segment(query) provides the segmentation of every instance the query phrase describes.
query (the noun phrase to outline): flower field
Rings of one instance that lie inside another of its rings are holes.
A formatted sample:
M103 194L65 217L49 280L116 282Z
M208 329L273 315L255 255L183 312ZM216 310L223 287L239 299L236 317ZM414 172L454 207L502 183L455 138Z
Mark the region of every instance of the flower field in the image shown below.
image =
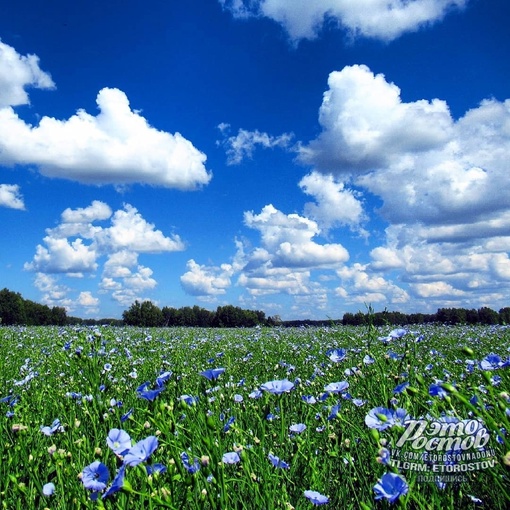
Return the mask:
M477 508L506 509L510 504L510 422L510 327L454 327L426 325L410 329L363 327L226 329L46 328L0 327L0 507L8 510L105 508L118 509L308 509L317 506L334 509L383 508Z

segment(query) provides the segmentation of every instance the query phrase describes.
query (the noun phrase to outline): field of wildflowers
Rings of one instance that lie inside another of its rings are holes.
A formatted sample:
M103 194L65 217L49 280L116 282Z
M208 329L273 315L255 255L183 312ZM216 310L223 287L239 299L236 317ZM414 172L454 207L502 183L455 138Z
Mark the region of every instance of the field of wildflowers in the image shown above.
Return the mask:
M510 427L510 330L505 327L452 327L428 325L411 329L351 327L217 330L213 329L59 328L0 327L0 507L8 510L105 508L110 509L307 509L322 505L330 509L411 508L474 508L507 509L510 504L510 442L506 432Z

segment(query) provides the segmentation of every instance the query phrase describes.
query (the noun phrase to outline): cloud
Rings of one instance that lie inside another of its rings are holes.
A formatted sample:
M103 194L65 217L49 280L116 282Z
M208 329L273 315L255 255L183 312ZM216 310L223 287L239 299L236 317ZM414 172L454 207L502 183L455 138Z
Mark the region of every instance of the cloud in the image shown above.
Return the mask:
M82 291L78 296L76 304L82 308L86 314L90 315L92 314L96 314L99 312L99 308L100 300L92 295L91 291Z
M302 39L315 39L325 25L343 25L353 36L361 36L390 41L406 32L415 31L424 26L440 20L453 8L462 8L469 0L323 0L319 2L307 0L219 0L220 4L237 18L266 17L282 25L288 34L291 41L295 43Z
M325 175L318 172L313 172L303 177L299 184L303 192L315 198L316 203L309 202L305 204L304 211L306 216L316 221L322 230L328 231L333 228L346 225L357 231L366 235L366 232L359 226L367 219L363 209L363 202L360 200L361 194L351 189L346 189L344 182L337 180L333 175Z
M316 139L300 148L300 160L311 165L319 172L353 179L354 183L380 197L384 203L380 212L389 223L413 225L413 232L421 238L431 241L464 240L468 238L479 239L483 232L493 235L510 234L507 196L510 191L510 182L507 177L507 162L510 157L510 101L484 100L458 120L452 118L447 104L439 99L423 100L407 103L401 100L399 87L387 82L383 75L374 75L367 66L356 65L331 73L328 81L329 89L325 94L318 118L323 130Z
M428 283L423 283L413 284L412 287L414 291L419 297L426 298L446 298L454 296L463 296L466 294L458 289L454 289L450 284L441 281L440 282Z
M318 114L322 132L319 137L300 149L300 160L324 172L346 175L351 174L360 174L393 164L402 164L402 158L408 154L423 154L432 149L443 146L451 139L453 123L449 110L445 102L437 99L430 101L422 100L410 103L401 102L400 90L396 85L388 83L383 74L375 75L365 65L353 65L329 74L328 87Z
M87 223L95 221L106 220L111 217L112 211L108 205L98 200L94 200L89 207L73 209L68 208L61 214L62 223Z
M46 116L42 117L36 127L28 124L18 116L13 107L30 103L25 88L54 89L55 85L49 74L40 69L38 56L34 55L22 56L13 48L0 41L0 164L8 166L23 165L35 165L44 176L71 180L86 184L103 185L107 184L122 185L138 183L184 190L192 190L209 183L212 177L205 167L206 156L178 132L173 134L158 130L136 111L131 109L126 93L116 88L104 88L99 91L96 101L100 112L95 117L82 109L65 121Z
M283 148L288 147L294 135L286 133L278 136L272 136L264 132L239 129L238 134L234 136L230 136L220 143L225 147L227 156L227 165L236 165L241 163L243 159L252 157L253 153L257 146L267 149L276 147ZM228 128L229 124L222 123L218 127L223 134Z
M366 266L372 271L386 271L398 276L401 281L409 285L409 294L413 296L414 310L433 310L438 307L451 306L478 308L481 304L497 308L506 306L505 301L510 289L510 262L506 248L510 245L510 237L495 237L484 242L473 239L460 242L436 242L425 239L418 234L419 229L414 225L392 225L386 229L386 245L375 248L370 253L372 261Z
M0 39L0 109L9 106L15 106L29 104L29 98L25 88L30 87L41 89L54 89L55 85L49 74L41 70L39 66L39 58L35 55L31 55L23 56L18 54L14 48L4 43Z
M0 207L4 207L16 209L21 210L25 210L25 205L23 199L23 197L20 192L20 188L18 185L0 184Z
M75 309L75 304L72 299L68 297L70 290L67 286L63 285L58 282L58 278L53 275L38 273L34 279L34 284L37 289L43 293L41 300L41 303L51 307L57 306L58 307L63 307L68 311Z
M383 203L378 212L389 224L385 231L386 239L380 246L373 247L366 269L370 274L384 271L408 285L408 293L413 296L414 308L425 310L440 306L468 306L479 307L481 303L496 308L504 306L509 289L507 253L510 243L510 182L507 176L510 157L510 100L485 99L458 119L453 119L445 102L437 99L403 103L398 87L390 83L381 75L374 75L366 66L351 66L330 75L329 84L319 115L322 133L307 145L301 145L300 158L327 176L331 172L342 180L351 179L355 185L379 197Z
M257 215L252 212L244 212L245 225L260 232L263 246L259 252L251 260L257 265L261 254L268 254L263 263L272 267L303 268L333 267L346 261L349 256L347 251L341 244L319 244L311 240L319 234L320 230L316 222L305 217L294 214L286 215L271 205L267 205L262 209L261 213Z
M105 88L98 93L97 102L100 113L95 117L80 109L67 121L44 116L36 127L32 127L19 118L11 107L0 109L0 163L7 165L37 165L44 176L71 180L86 184L114 184L118 185L139 183L184 190L191 190L208 183L211 178L204 165L206 156L179 133L172 134L158 130L148 124L147 120L131 109L126 94L119 89Z
M410 297L406 291L384 278L381 274L368 272L370 271L369 266L358 263L354 263L350 268L346 266L336 271L341 280L342 285L336 289L336 294L344 299L348 303L388 303L401 305L409 301Z
M123 209L112 212L111 208L103 202L95 200L88 207L73 209L67 208L62 212L61 221L56 227L47 230L42 244L38 245L32 261L24 264L25 270L37 273L36 286L45 293L45 299L50 300L49 290L52 285L56 285L57 275L69 277L95 277L102 263L102 272L99 287L99 293L110 293L115 301L122 305L129 305L136 299L144 300L146 292L155 288L157 284L151 268L138 263L138 254L170 252L184 250L184 244L178 235L166 236L152 224L148 223L134 207L126 203ZM84 292L73 301L66 296L74 291L67 287L60 287L63 295L59 298L60 302L65 302L67 307L77 306L86 308L90 313L97 308L89 290ZM109 225L98 225L105 222L109 220Z
M93 246L84 244L81 238L71 241L67 239L55 238L51 234L42 239L46 246L38 245L32 262L25 264L24 268L29 271L47 273L65 273L71 276L83 277L83 273L89 273L94 272L97 268L96 260L97 256L96 250Z
M192 258L187 264L188 271L180 277L181 284L186 293L196 296L224 295L231 284L230 276L232 275L233 271L232 265L228 264L222 264L221 267L209 267L197 264Z
M332 243L320 244L313 239L319 236L320 230L315 221L297 214L285 214L271 205L266 205L259 214L249 211L244 213L244 223L248 228L259 231L261 238L261 245L252 247L246 242L236 241L237 250L231 264L224 264L220 267L199 265L193 260L188 261L188 270L181 278L181 282L186 292L193 295L222 295L233 277L237 276L237 285L243 287L253 296L262 296L279 293L291 295L313 295L324 294L324 289L310 277L313 271L340 268L349 257L347 250L340 244Z
M112 218L112 226L102 231L101 241L111 249L118 250L123 250L125 249L139 253L156 253L176 251L181 251L185 248L184 244L178 235L173 235L167 238L160 230L156 230L153 224L148 223L132 205L125 204L124 209L116 211Z

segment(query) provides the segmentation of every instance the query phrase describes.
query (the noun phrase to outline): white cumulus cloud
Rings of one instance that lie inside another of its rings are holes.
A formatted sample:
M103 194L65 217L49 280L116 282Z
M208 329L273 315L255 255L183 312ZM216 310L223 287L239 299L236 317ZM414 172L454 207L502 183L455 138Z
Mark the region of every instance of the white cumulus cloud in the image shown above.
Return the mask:
M451 140L453 123L448 107L445 102L435 99L431 101L423 100L405 104L400 97L400 89L394 84L388 83L382 74L374 75L366 65L355 65L330 73L328 81L329 89L325 92L319 114L319 121L322 127L322 132L319 137L301 148L300 159L322 171L338 174L362 173L401 162L402 157L408 154L423 153L435 148L442 147Z
M125 92L117 89L104 88L98 93L97 102L100 112L96 117L81 109L67 121L44 116L36 127L28 125L9 106L0 110L0 163L7 165L37 165L43 175L72 180L87 184L126 184L139 183L188 190L207 184L211 178L204 165L206 156L179 133L172 134L155 129L138 113L132 110Z
M215 267L199 265L192 258L187 264L188 271L180 277L181 284L183 288L188 294L196 296L203 296L220 295L225 294L231 283L230 277L233 273L232 265L228 264L222 264L221 267Z
M152 224L148 223L136 209L129 204L125 204L123 209L112 212L111 208L103 202L95 200L87 207L63 210L61 221L56 227L47 230L43 242L36 247L36 252L31 262L25 263L25 269L37 273L36 286L45 293L46 299L50 300L49 289L59 274L63 277L82 277L86 274L94 279L102 264L101 280L98 286L100 293L108 293L121 305L131 304L135 299L146 300L146 292L155 288L157 284L152 269L138 263L138 254L170 252L184 250L184 244L177 235L166 236ZM78 306L87 309L91 314L97 307L90 291L84 291L73 301L67 296L74 291L68 287L60 286L64 294L60 299L67 307Z
M351 34L380 39L389 41L406 32L414 31L423 26L442 19L451 9L464 7L468 0L325 0L318 1L305 0L219 0L220 4L238 18L267 17L281 24L293 42L316 38L326 23L340 25L346 28Z
M135 208L129 204L125 204L124 209L116 211L111 220L112 226L107 229L103 229L100 241L114 250L128 250L140 253L155 253L176 251L180 251L184 250L184 244L178 235L173 235L170 237L165 236L160 230L156 230L154 225L147 222Z
M271 205L266 205L258 215L251 212L245 212L245 225L260 232L262 241L262 248L268 255L268 260L263 262L273 267L304 268L333 267L337 266L347 260L349 256L347 251L341 244L318 244L312 239L320 233L320 229L315 221L297 214L285 214ZM256 261L257 255L252 261Z
M86 184L102 185L106 184L123 185L138 183L184 190L192 190L209 183L212 176L205 167L206 156L178 132L172 134L155 128L137 111L131 108L129 100L124 92L115 88L103 88L98 92L96 102L100 112L95 116L81 109L68 119L59 119L48 116L42 117L37 126L32 126L19 117L14 107L30 103L26 87L49 89L56 88L50 75L40 69L37 55L21 56L14 48L0 42L0 164L7 166L24 165L34 165L46 176L71 180Z
M361 223L366 220L360 193L346 187L344 182L338 180L332 175L327 175L317 172L313 172L303 177L299 184L304 193L315 198L316 203L310 202L305 204L304 212L306 216L316 221L321 228L326 231L333 228L346 225L351 227L354 230L364 232L361 228Z
M385 278L382 274L370 272L369 266L357 263L349 267L346 266L336 271L341 281L342 285L336 289L336 294L344 299L348 303L380 303L403 304L409 301L410 297L406 291Z
M16 209L21 210L25 210L25 204L18 185L0 184L0 207L4 207Z
M29 104L29 97L25 89L27 87L31 87L41 89L52 89L56 87L48 73L41 70L39 66L39 58L35 55L21 55L12 47L4 43L0 39L0 109L9 106L15 106Z

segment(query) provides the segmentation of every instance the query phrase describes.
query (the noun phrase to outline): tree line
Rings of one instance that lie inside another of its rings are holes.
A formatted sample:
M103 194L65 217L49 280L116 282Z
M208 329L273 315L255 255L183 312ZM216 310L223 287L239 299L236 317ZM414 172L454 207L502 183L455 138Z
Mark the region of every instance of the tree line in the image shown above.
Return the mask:
M56 325L66 325L68 321L66 310L62 307L51 307L25 299L19 294L4 288L0 293L0 324L5 325L31 325L35 326Z
M414 313L410 314L406 314L396 311L369 312L345 313L341 322L344 325L361 325L372 324L376 326L387 325L399 325L431 323L438 323L455 325L456 324L486 324L484 325L510 324L510 307L502 308L497 312L488 307L482 307L478 309L450 308L439 308L436 313L432 314Z
M218 306L214 312L197 306L177 308L167 307L160 308L150 301L135 301L128 310L123 311L122 319L85 319L68 316L64 307L50 307L23 298L20 294L4 288L0 293L0 325L32 325L36 326L55 325L94 325L105 324L117 326L128 325L147 327L169 327L173 326L200 327L233 327L280 326L292 327L301 326L356 325L372 324L376 326L391 325L405 325L429 323L456 324L476 324L497 325L510 324L510 306L496 311L488 307L482 307L478 309L450 308L440 308L434 314L415 313L407 314L396 311L375 312L370 309L367 313L345 313L342 319L282 321L279 316L266 317L263 311L244 309L230 305Z
M196 327L253 327L259 325L271 325L272 318L266 319L264 311L242 309L233 305L219 306L213 312L196 305L192 307L188 306L179 308L180 309L165 306L161 309L150 301L139 302L135 301L128 310L124 311L122 315L124 323L128 325L148 327L169 327L173 326Z

